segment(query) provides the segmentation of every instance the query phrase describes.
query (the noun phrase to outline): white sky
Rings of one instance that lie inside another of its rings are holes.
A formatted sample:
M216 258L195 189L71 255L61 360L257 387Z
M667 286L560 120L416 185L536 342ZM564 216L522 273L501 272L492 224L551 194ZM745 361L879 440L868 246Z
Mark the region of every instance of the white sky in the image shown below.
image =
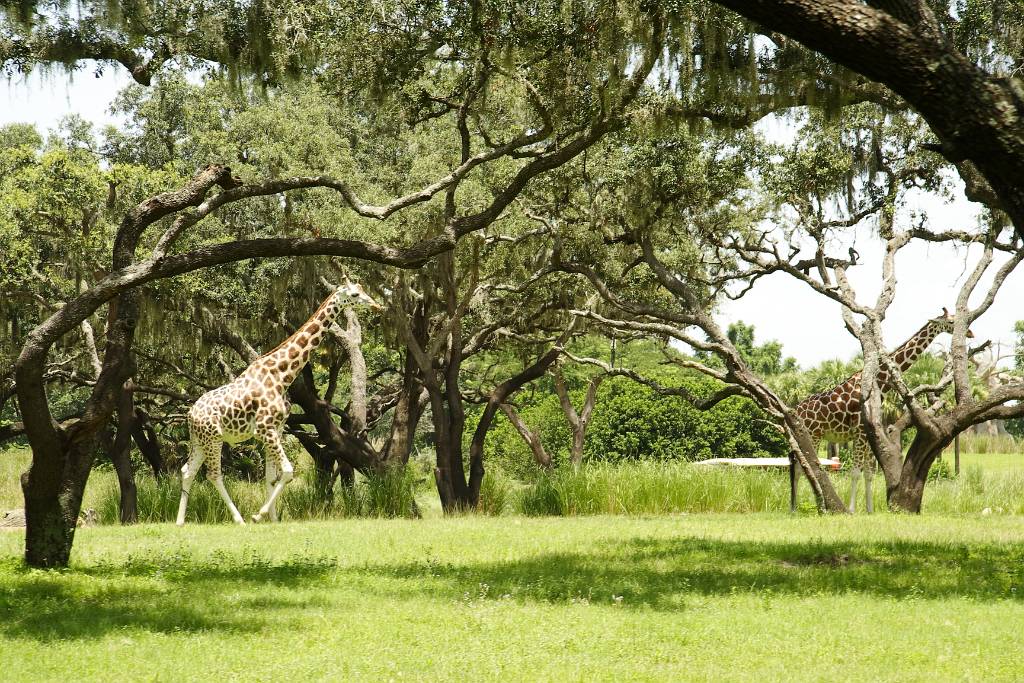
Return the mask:
M783 273L762 279L742 300L723 304L720 318L725 322L742 320L755 325L759 342L776 339L782 342L785 354L795 356L804 368L830 358L850 358L860 348L843 326L839 305L817 294ZM43 133L56 125L61 118L74 112L99 125L118 122L107 109L117 92L132 81L123 68L106 68L98 79L90 69L82 69L70 77L58 70L48 77L37 73L0 85L0 124L31 121ZM958 250L946 245L913 244L902 250L897 261L898 292L883 329L889 348L899 345L929 318L941 313L942 306L953 309L958 288L976 261L980 248ZM1024 266L1008 278L994 306L971 327L977 338L1001 342L1004 353L1012 351L1014 321L1024 318ZM850 270L851 281L865 303L872 303L878 291L883 249L879 241L870 237L870 228L857 231L856 247L864 264ZM931 197L916 197L913 207L927 212L932 229L974 228L979 209L960 194L950 205ZM776 138L786 133L776 122L765 122L766 133ZM983 295L987 282L983 282L975 295ZM841 245L836 252L843 255L846 245Z

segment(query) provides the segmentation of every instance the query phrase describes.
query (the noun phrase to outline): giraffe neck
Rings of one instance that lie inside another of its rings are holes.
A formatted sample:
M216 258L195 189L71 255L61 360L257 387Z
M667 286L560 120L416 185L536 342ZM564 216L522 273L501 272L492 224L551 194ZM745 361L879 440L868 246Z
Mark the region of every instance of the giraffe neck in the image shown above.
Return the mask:
M890 355L901 372L905 372L930 345L940 332L939 326L930 321ZM887 386L891 378L887 368L880 367L878 373L879 385Z
M337 293L333 293L324 301L313 315L294 333L277 347L254 362L250 368L255 368L257 372L271 376L282 392L288 388L309 360L312 353L320 344L327 333L329 328L341 311L343 304L342 297Z

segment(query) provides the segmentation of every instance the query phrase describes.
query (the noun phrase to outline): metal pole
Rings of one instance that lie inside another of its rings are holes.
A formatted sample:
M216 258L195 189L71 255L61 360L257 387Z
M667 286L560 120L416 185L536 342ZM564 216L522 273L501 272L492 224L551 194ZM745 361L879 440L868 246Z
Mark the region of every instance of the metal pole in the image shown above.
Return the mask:
M797 492L798 480L796 460L795 458L791 456L790 461L789 473L790 475L790 512L795 513L797 509Z
M954 439L954 446L955 468L955 474L959 477L960 471L960 447L959 434L957 434Z

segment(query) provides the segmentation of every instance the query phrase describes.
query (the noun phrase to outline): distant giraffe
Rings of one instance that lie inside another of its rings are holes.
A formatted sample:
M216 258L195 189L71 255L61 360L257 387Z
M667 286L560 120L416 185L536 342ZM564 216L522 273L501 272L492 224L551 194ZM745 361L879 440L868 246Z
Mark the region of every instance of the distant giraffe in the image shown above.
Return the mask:
M804 422L815 446L822 440L834 443L852 441L850 511L855 512L856 491L862 471L865 482L866 509L868 513L874 512L871 491L871 482L877 467L876 460L861 426L861 372L857 372L842 383L832 389L811 396L796 406L796 411ZM905 343L890 355L902 373L906 371L940 333L952 331L954 320L944 308L943 315L929 321ZM886 368L880 367L878 371L878 384L884 390L891 388L890 375ZM969 330L966 336L974 337Z
M313 350L317 348L338 314L348 305L363 304L379 309L379 305L358 285L345 281L320 306L308 321L276 348L256 359L234 380L201 396L189 411L188 419L191 441L191 456L182 470L182 492L177 519L178 526L184 524L190 488L200 468L205 462L208 476L227 505L234 521L239 524L245 524L224 486L221 470L221 442L236 444L255 436L264 446L266 463L265 472L268 499L251 520L256 523L269 513L271 521L278 521L275 501L293 475L293 468L282 447L283 427L290 408L285 392L308 361Z

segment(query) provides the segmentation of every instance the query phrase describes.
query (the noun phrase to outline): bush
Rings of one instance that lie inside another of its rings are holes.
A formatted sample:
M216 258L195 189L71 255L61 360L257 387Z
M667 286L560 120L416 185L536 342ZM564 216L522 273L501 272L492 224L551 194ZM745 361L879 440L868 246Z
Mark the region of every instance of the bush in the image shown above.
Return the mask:
M953 479L955 475L949 463L948 459L936 460L932 465L928 473L927 481L930 482L941 480L946 480Z
M553 391L536 394L528 403L525 396L518 399L526 404L519 412L529 427L538 432L542 442L556 468L568 463L568 457L572 436L558 399ZM540 471L528 446L504 415L500 412L495 419L485 443L485 461L490 469L494 464L510 477L525 481L533 479ZM472 414L465 432L471 434L476 425L478 414ZM595 413L601 409L600 395Z
M626 380L608 382L608 393L595 410L585 449L586 457L591 460L701 460L714 457L769 457L786 456L787 448L782 435L767 419L766 415L749 399L738 397L729 398L709 410L701 411L682 399L673 397L660 397L648 388ZM700 378L692 378L682 383L697 395L706 395L715 389L715 383Z
M587 461L670 460L700 460L712 457L777 457L786 455L787 447L781 434L762 411L749 399L733 397L706 411L700 411L681 398L660 396L648 388L624 378L614 378L602 383L587 434L584 456ZM557 470L567 463L572 434L554 393L539 393L539 398L523 406L519 411L526 423L537 431ZM496 463L511 476L523 480L532 480L540 474L527 445L503 415L498 415L485 447L487 463ZM710 393L717 385L709 379L688 377L674 380L699 395ZM571 393L578 410L582 402L582 389Z
M512 498L514 483L498 468L489 468L482 481L478 504L478 511L484 514L495 516L503 514L509 506Z

